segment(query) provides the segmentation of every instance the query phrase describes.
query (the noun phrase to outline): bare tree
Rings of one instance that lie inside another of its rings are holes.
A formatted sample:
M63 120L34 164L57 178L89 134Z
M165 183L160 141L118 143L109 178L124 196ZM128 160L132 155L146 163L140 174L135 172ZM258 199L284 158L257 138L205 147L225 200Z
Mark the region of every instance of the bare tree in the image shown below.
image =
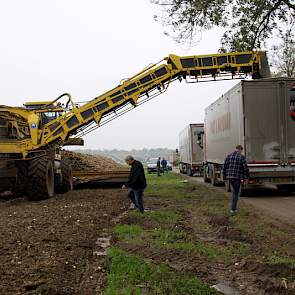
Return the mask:
M295 77L295 45L294 26L292 26L287 32L282 35L282 41L280 45L274 46L273 47L271 51L271 62L273 69L274 67L274 72L275 76Z
M295 19L295 0L149 0L159 7L159 13L155 16L156 20L160 20L167 29L166 34L171 36L178 42L190 42L195 40L197 34L216 27L223 27L226 31L221 41L224 50L250 50L261 47L262 42L272 37L274 32L281 26L285 26Z

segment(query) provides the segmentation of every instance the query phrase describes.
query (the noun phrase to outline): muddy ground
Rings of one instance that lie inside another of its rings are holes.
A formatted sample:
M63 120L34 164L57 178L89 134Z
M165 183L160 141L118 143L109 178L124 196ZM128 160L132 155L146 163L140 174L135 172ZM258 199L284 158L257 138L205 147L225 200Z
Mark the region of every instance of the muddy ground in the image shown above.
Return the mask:
M266 263L267 255L295 257L295 228L257 213L246 207L236 219L222 213L223 205L227 206L227 200L225 196L213 189L209 189L202 184L186 184L179 182L181 186L167 192L157 193L164 186L150 181L150 186L151 190L146 192L145 203L148 210L143 216L134 211L130 211L126 192L119 189L88 189L75 191L47 200L36 202L29 202L23 198L0 197L0 294L90 294L103 294L106 284L106 277L108 261L102 243L110 238L113 245L133 254L139 255L148 261L166 264L177 272L191 273L212 285L221 283L233 287L238 293L232 294L289 294L294 294L295 286L295 269L285 262L272 264ZM137 241L122 240L114 233L114 227L119 224L134 225L140 226L144 231ZM160 244L154 244L155 238L149 239L158 229L184 233L184 237L170 240L170 236L161 236ZM199 244L201 248L193 248L194 252L189 251L183 246ZM158 219L173 211L172 218ZM233 249L229 252L235 254L227 258L226 249ZM243 253L238 253L233 247L239 247ZM216 257L212 250L220 249Z
M116 246L130 253L135 254L155 263L161 262L168 265L177 272L193 274L210 285L219 285L230 287L233 291L226 294L277 295L281 294L288 295L295 294L295 227L271 216L262 214L253 207L241 203L239 212L237 216L230 216L229 211L230 198L222 192L199 183L182 183L181 179L173 179L175 183L180 183L169 190L162 191L162 185L158 184L158 180L150 178L150 187L155 187L146 192L146 206L151 210L142 217L134 211L121 220L120 224L126 224L132 230L133 226L139 226L141 230L134 236L119 229L116 230L120 233L116 242ZM165 183L165 179L163 176L160 181ZM169 178L166 183L169 185Z
M209 259L203 255L206 250L205 248L198 253L180 250L167 243L167 246L163 245L159 247L150 246L148 242L140 241L138 244L131 241L123 241L117 240L115 246L121 248L130 253L142 256L148 261L156 263L165 263L174 270L180 273L191 273L206 282L212 286L222 286L224 289L219 290L229 290L228 295L291 295L295 294L295 268L282 264L270 265L259 259L263 256L264 249L268 247L280 250L283 241L273 239L265 240L265 245L261 245L256 241L250 237L244 235L238 230L231 228L226 218L207 220L213 224L211 229L203 230L197 229L194 223L199 221L197 217L193 213L189 214L170 205L165 208L168 210L174 210L182 215L182 219L176 223L170 223L167 229L179 230L186 233L190 236L189 240L180 240L175 243L186 243L202 241L218 247L231 248L233 244L241 242L248 244L251 249L253 255L248 253L244 258L237 257L230 261L224 261L216 259ZM148 218L143 219L134 214L121 220L122 223L141 226L147 231L152 231L153 229L163 227L160 222L148 221ZM164 209L156 204L148 201L147 203L151 206L153 212ZM290 253L294 253L294 249L289 249Z
M116 219L121 213L126 211L129 205L125 193L121 190L96 190L75 191L47 200L36 202L28 202L24 198L12 199L5 197L0 198L0 210L1 214L0 227L0 294L102 294L105 277L104 272L105 256L101 256L103 249L96 243L99 238L107 236Z

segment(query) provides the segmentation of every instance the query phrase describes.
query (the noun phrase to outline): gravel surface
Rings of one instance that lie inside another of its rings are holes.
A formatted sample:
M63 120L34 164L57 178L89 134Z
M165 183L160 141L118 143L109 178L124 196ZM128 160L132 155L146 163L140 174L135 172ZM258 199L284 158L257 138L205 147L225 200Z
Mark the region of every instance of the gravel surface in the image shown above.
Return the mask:
M244 202L253 206L265 215L277 218L277 219L295 226L295 192L282 194L282 193L273 187L270 186L259 189L247 192L246 196L240 198L239 202ZM194 177L184 176L191 180L196 182L203 183L204 185L212 187L211 184L204 183L202 177ZM215 187L216 190L224 192L224 187ZM227 193L229 197L231 197L231 193Z

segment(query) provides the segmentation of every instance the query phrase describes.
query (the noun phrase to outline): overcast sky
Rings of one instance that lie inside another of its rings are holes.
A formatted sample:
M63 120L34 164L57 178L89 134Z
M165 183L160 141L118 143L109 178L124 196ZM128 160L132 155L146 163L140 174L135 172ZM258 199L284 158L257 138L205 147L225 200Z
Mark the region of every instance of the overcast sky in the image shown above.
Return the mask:
M0 34L1 38L0 59L1 82L0 87L0 104L13 105L22 105L25 101L36 100L52 100L64 92L70 92L76 101L88 100L114 87L124 78L132 76L149 64L160 60L169 54L186 55L216 53L219 47L219 41L223 31L217 29L203 33L201 42L189 50L179 45L163 34L164 28L153 20L155 9L148 0L103 1L93 0L12 0L6 1L0 0ZM233 86L238 81L215 82L195 84L180 83L176 81L166 93L89 134L85 138L85 148L99 149L110 148L123 149L161 147L177 148L178 144L178 134L187 124L202 122L204 117L204 108Z

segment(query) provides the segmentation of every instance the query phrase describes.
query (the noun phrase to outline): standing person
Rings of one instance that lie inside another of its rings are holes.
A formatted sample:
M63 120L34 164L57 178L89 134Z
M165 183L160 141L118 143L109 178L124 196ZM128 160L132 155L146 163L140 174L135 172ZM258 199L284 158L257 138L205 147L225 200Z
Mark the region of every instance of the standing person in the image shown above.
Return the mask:
M157 175L160 176L161 176L161 158L159 157L157 161Z
M164 157L161 162L161 164L163 171L163 175L165 172L165 170L168 174L167 166L167 162Z
M147 185L143 166L141 162L136 160L131 156L130 155L125 158L126 163L131 166L130 174L129 175L128 182L124 185L122 187L123 189L127 187L129 189L128 194L129 197L137 209L142 213L144 213L143 193Z
M249 178L249 171L246 159L244 155L242 155L243 148L241 145L237 145L236 150L227 156L224 163L223 172L224 178L229 181L232 188L232 196L231 213L236 215L237 209L237 205L241 187L242 183Z

